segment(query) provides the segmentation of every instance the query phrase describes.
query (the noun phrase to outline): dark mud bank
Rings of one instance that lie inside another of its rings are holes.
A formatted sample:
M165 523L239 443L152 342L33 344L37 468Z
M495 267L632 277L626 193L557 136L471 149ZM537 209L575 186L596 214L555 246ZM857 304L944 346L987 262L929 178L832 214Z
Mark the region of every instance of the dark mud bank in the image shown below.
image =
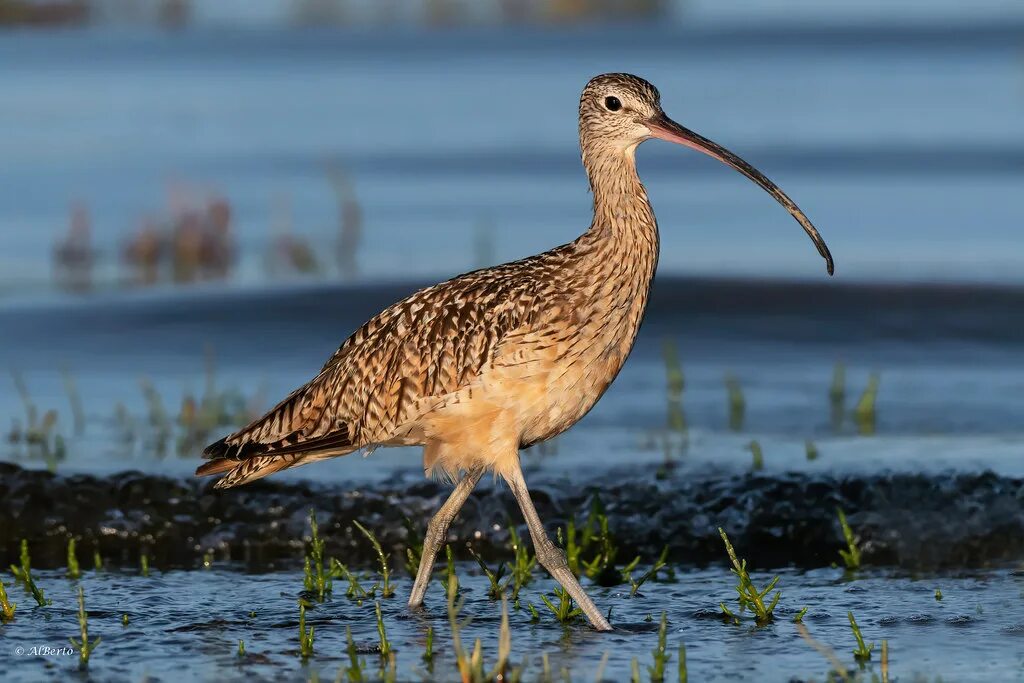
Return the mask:
M551 530L564 525L571 515L584 520L595 495L601 497L623 560L638 554L650 563L667 543L672 561L696 565L723 562L724 555L716 527L723 526L754 567L818 567L832 564L842 543L835 510L842 506L863 547L865 564L914 570L980 567L1024 559L1024 480L991 473L891 474L825 476L793 473L783 475L670 473L656 480L654 471L610 472L584 483L541 473L531 475L535 504ZM428 481L396 480L368 487L262 481L241 489L214 492L208 483L128 472L112 476L60 475L0 463L0 539L3 565L16 562L21 538L29 539L34 567L63 567L69 535L75 535L83 564L97 547L109 566L138 567L140 552L147 551L152 565L163 568L197 566L204 551L215 550L215 558L242 561L255 570L298 564L309 508L316 508L329 554L358 567L375 562L370 546L351 524L356 519L375 531L396 565L404 558L412 527L418 535L448 492L444 486ZM487 482L473 494L449 535L461 557L467 540L485 557L507 557L508 522L521 526L521 516L509 491Z

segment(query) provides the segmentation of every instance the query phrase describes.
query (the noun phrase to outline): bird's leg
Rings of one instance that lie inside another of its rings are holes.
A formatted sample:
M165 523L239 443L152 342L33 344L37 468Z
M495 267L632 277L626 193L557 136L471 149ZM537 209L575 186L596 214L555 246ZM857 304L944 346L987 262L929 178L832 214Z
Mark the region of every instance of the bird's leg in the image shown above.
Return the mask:
M583 611L594 628L601 631L613 630L608 621L598 610L569 568L564 552L553 543L547 534L533 504L520 468L517 457L512 470L502 475L509 485L523 513L534 544L536 556L541 565L562 585Z
M419 607L422 603L431 575L436 555L441 545L445 541L449 527L483 474L484 468L478 467L469 471L461 478L451 495L429 522L424 540L420 563L409 601L409 607Z

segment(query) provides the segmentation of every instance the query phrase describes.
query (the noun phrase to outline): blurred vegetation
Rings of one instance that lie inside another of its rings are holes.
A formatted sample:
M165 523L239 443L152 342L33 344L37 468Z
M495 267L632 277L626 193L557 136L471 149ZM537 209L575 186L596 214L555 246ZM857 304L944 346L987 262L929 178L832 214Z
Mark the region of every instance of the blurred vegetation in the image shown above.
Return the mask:
M108 439L118 456L130 457L142 452L161 458L173 453L180 457L193 457L208 443L226 431L241 427L262 414L265 402L262 389L246 395L234 387L223 388L218 385L216 363L212 348L206 347L205 352L204 388L200 395L186 389L176 414L169 412L162 394L152 381L144 377L139 382L142 400L134 402L145 414L132 414L122 402L118 402L111 418L86 415L71 370L62 369L73 419L70 425L60 419L58 410L51 407L42 412L31 395L28 385L20 373L12 370L11 379L22 402L25 420L13 419L6 439L10 449L8 453L10 458L41 461L53 472L67 457L66 439L61 430L70 427L68 439L88 436L87 425L95 431L97 421L112 429L112 436Z
M232 278L238 267L239 255L236 243L236 212L227 197L217 192L176 182L168 187L165 209L145 215L123 239L118 255L105 254L92 243L93 221L89 205L81 200L72 204L67 232L55 240L52 250L52 272L54 285L65 292L85 293L110 284L101 280L97 273L110 272L104 261L117 261L117 286L133 288L224 281ZM288 198L278 198L272 207L271 222L272 238L263 255L263 273L276 279L336 273L345 280L359 276L358 252L362 239L362 211L351 176L340 166L335 164L327 168L327 176L337 203L337 235L334 249L327 249L294 230ZM332 252L334 256L334 266L323 256Z
M429 27L490 23L509 23L560 24L590 20L653 17L663 15L668 5L667 0L507 0L484 2L473 0L411 0L384 2L361 2L354 0L282 0L276 14L279 23L303 26L343 26L413 24ZM0 24L31 26L69 26L100 23L127 22L158 25L168 28L178 28L203 22L204 16L196 0L11 0L0 0ZM242 2L219 8L216 15L222 23L245 23L254 12Z
M59 25L75 25L84 24L90 17L90 11L91 3L86 0L54 0L43 2L36 0L0 0L0 25L44 26Z

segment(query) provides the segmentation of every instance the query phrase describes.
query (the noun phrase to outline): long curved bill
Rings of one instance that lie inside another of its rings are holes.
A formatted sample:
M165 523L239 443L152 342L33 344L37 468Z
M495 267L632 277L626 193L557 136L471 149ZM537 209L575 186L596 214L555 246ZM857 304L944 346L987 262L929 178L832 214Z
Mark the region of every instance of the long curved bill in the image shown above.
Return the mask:
M740 172L763 188L783 206L797 220L814 243L819 253L826 261L828 275L834 274L834 262L827 246L817 230L803 212L787 195L762 173L738 156L714 142L676 123L662 113L646 123L654 137L686 146L708 155L730 166Z

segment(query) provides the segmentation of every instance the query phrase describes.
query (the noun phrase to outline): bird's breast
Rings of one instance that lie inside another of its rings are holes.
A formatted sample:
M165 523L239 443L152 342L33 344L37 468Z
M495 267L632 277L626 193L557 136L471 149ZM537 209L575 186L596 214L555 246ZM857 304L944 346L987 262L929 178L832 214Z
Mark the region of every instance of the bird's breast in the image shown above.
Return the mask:
M509 395L515 395L522 433L521 442L527 444L548 439L568 429L592 409L622 368L632 348L643 313L646 296L643 301L606 299L604 306L580 306L568 309L554 319L548 329L541 331L524 347L519 362L522 373L512 381L518 388Z

